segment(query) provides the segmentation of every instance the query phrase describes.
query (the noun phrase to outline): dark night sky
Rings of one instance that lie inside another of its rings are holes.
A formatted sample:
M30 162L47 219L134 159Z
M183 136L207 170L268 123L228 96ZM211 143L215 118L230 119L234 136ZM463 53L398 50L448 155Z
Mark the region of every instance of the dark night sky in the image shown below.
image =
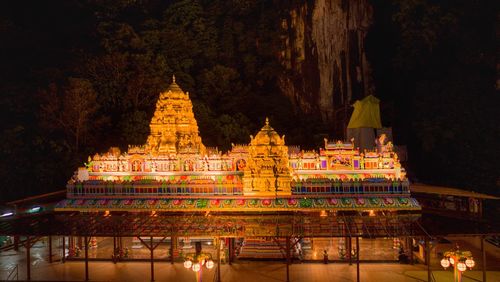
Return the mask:
M297 143L313 147L327 129L315 116L300 115L285 98L277 94L276 77L281 70L275 55L276 15L286 12L288 1L198 1L113 1L105 4L100 1L8 1L0 2L0 106L1 110L0 163L0 201L62 189L71 173L93 152L106 150L110 146L140 143L148 133L148 123L157 93L167 85L166 78L175 72L181 85L191 92L202 136L209 145L229 146L230 142L243 143L259 127L263 115L271 111L277 118L275 127ZM496 82L498 78L498 1L439 1L423 0L393 1L373 0L375 21L369 33L366 47L373 69L377 95L382 101L382 117L384 124L393 127L396 143L408 145L409 161L406 165L413 179L429 183L459 187L500 195L498 167L500 130L497 108L500 103ZM77 92L87 96L89 112L85 123L75 124L75 110L79 105L68 97ZM254 33L261 34L261 43L269 50L254 50ZM227 23L236 23L249 27L246 31L229 28ZM214 77L223 77L227 83L210 84ZM79 139L74 132L76 127L81 129ZM220 95L207 95L216 91Z

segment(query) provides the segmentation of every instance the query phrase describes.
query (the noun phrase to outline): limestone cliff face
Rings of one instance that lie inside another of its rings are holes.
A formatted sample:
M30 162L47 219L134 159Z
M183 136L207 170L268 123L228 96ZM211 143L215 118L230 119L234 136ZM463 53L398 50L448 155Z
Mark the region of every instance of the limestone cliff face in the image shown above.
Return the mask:
M373 93L373 86L370 66L366 58L365 49L365 39L373 19L373 9L367 0L312 0L295 2L290 9L289 15L282 21L283 37L282 35L283 48L281 54L281 62L287 71L279 79L280 88L302 111L309 112L319 111L324 122L338 122L337 114L345 110L345 105L349 104L354 100Z

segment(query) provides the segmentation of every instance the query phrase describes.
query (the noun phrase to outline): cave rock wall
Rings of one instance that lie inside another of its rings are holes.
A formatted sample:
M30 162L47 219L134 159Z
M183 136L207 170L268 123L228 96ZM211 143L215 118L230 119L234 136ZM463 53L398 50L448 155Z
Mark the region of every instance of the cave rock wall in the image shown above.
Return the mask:
M365 40L367 33L373 22L373 9L367 0L314 0L310 1L297 1L292 3L288 14L282 21L282 49L280 53L280 61L286 71L279 78L279 85L282 92L290 98L297 108L304 112L309 113L319 112L323 121L339 129L345 126L348 107L353 101L373 93L373 85L370 65L367 60L365 50Z

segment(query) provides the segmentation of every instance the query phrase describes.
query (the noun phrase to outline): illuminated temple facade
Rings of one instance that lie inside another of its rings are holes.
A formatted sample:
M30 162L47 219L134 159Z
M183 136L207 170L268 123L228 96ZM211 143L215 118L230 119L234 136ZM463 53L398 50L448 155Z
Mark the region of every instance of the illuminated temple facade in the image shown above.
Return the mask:
M420 205L410 196L409 183L391 144L384 144L373 151L361 152L351 143L325 141L324 147L316 151L305 151L296 146L286 146L285 136L280 136L271 126L267 118L261 130L255 136L250 136L249 144L233 145L231 150L225 153L203 146L189 96L176 84L175 79L166 91L160 94L150 125L150 134L143 146L130 146L125 153L116 148L110 148L108 152L91 156L85 166L78 169L67 185L67 199L59 203L55 210L102 211L306 211L325 211L354 210L371 212L379 210L386 211L420 211Z

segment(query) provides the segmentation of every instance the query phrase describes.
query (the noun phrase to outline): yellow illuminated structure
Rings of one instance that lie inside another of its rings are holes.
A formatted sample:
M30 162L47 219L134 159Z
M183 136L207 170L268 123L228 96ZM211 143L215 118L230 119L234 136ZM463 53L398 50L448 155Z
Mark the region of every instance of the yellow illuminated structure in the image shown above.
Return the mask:
M186 93L176 84L174 75L172 83L166 91L160 94L153 117L150 124L150 133L145 148L145 152L149 152L155 155L186 154L205 154L205 148L199 135L198 126L192 110L193 106L188 93Z
M67 199L59 203L55 210L104 211L129 210L136 211L239 211L321 211L354 210L369 211L420 210L420 206L410 195L408 179L391 144L381 140L376 150L362 152L350 142L331 142L325 139L325 147L318 150L302 151L299 146L286 146L285 136L281 136L271 127L268 118L260 131L246 144L233 145L230 151L224 153L204 146L200 137L190 98L176 83L175 78L166 91L160 94L150 125L150 134L143 146L129 146L127 153L113 147L108 152L91 156L85 166L79 169L67 183Z
M291 171L289 167L288 152L288 148L285 144L285 136L280 137L274 129L269 125L269 121L266 117L266 121L264 126L255 137L250 136L251 139L248 151L247 164L244 171L243 182L243 193L246 195L291 195Z

